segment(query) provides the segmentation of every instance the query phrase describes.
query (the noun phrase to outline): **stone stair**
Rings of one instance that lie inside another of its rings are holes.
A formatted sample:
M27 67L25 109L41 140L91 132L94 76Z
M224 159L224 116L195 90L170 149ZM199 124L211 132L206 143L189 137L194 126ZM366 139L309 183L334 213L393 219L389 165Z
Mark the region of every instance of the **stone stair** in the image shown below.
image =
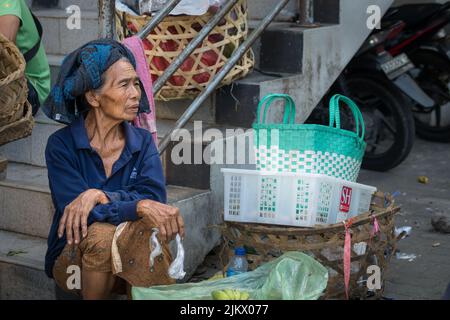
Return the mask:
M303 121L317 104L366 37L370 30L352 30L349 25L366 17L353 17L353 12L362 8L368 0L362 0L355 4L354 0L315 0L315 16L318 26L306 28L286 21L295 14L297 1L292 0L287 8L254 46L257 62L255 70L246 77L220 89L204 103L187 126L191 133L194 129L194 120L203 121L203 129L217 128L222 132L228 128L249 128L256 118L256 108L259 100L268 93L280 92L291 94L298 103L298 121ZM41 113L36 116L36 125L30 137L0 147L0 157L6 157L9 161L5 179L0 180L0 299L28 298L33 299L55 299L53 283L43 274L43 259L46 247L46 238L53 212L46 174L44 151L48 136L63 126L50 120ZM223 181L220 171L221 165L209 165L203 162L197 165L173 165L170 156L174 143L162 158L167 179L170 203L180 208L185 220L188 237L185 241L186 255L185 270L191 275L207 254L218 242L220 233L208 226L218 223L223 205ZM98 28L97 1L60 0L57 7L45 8L39 5L45 0L34 0L33 11L40 19L44 28L44 45L47 50L53 81L56 77L64 55L88 41L97 38ZM162 138L186 109L191 101L157 102L158 135ZM249 1L251 27L264 16L267 9L275 4L276 0ZM67 15L65 8L73 3L81 7L82 30L67 30L65 23ZM200 139L195 139L190 142L192 148L200 147L203 151L209 143ZM269 115L269 120L279 118L281 110L274 108ZM393 0L376 0L385 7ZM27 251L14 255L7 255L12 251ZM246 151L251 155L247 146Z
M55 300L54 281L48 278L44 272L44 258L47 247L46 239L31 236L18 233L0 230L0 299L21 300L30 300L34 299L47 300Z

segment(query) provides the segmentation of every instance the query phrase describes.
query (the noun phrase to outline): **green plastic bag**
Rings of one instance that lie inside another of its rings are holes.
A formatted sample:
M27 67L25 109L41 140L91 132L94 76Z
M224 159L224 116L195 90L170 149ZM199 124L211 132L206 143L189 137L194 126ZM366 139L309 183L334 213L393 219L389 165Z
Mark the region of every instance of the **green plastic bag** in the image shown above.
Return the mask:
M300 252L288 252L280 257L259 267L253 271L244 273L227 278L215 280L209 280L197 283L190 283L150 287L151 288L132 287L132 296L134 300L212 300L212 291L228 289L246 291L250 294L250 299L255 300L315 300L319 298L327 286L328 280L328 272L326 268L311 257Z

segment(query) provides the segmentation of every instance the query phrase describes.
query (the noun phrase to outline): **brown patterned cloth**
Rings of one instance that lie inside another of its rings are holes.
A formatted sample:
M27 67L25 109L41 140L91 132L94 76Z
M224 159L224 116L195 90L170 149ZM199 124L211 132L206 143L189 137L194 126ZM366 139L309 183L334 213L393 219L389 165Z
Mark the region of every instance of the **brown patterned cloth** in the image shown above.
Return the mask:
M150 239L153 230L141 220L121 225L122 230L116 241L119 256L112 257L112 248L114 236L116 232L116 226L106 223L94 223L88 229L88 236L79 243L78 247L67 245L56 261L53 270L54 279L58 286L68 292L80 295L81 291L76 289L68 289L67 280L72 274L67 272L69 266L76 265L83 269L100 272L109 272L115 274L119 279L112 293L124 294L123 290L125 282L133 286L146 287L171 284L176 282L168 276L168 271L172 258L167 244L161 244L163 254L158 257L152 270L149 265L149 258L151 250ZM117 258L121 265L121 270L117 270Z

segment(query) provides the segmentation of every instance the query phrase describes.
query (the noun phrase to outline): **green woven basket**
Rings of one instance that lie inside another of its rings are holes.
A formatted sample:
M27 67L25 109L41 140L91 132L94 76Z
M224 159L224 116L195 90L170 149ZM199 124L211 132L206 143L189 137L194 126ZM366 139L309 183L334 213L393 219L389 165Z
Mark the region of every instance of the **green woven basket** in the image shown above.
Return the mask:
M357 180L366 146L364 141L365 129L364 122L360 110L352 100L342 95L334 95L330 101L329 107L330 119L329 126L310 124L295 124L295 103L289 95L279 94L271 94L262 99L257 109L257 122L253 125L255 137L255 147L257 166L258 170L269 172L286 172L324 174L330 176L354 182ZM266 124L267 112L274 101L281 99L285 100L283 123ZM351 110L355 119L356 132L341 129L339 104L342 100Z

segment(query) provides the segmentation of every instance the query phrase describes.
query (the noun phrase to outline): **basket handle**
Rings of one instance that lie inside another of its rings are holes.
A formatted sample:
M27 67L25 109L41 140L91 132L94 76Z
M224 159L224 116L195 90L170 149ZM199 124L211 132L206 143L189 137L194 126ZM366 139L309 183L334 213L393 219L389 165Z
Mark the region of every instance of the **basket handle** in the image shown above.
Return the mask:
M267 113L274 100L281 99L285 99L285 104L284 106L285 110L283 120L283 124L294 124L296 113L295 107L295 103L292 98L292 97L286 94L269 94L262 99L259 104L257 110L257 123L262 124L266 122ZM263 116L261 120L261 112L263 109Z
M339 108L340 108L339 102L341 101L345 103L351 110L355 119L356 127L356 133L359 138L364 141L365 133L365 126L363 118L361 113L358 107L354 101L347 97L339 94L336 94L331 98L329 107L330 119L329 126L333 128L336 124L336 128L340 129L341 122L340 119L340 112ZM361 128L361 136L360 133L360 126Z

